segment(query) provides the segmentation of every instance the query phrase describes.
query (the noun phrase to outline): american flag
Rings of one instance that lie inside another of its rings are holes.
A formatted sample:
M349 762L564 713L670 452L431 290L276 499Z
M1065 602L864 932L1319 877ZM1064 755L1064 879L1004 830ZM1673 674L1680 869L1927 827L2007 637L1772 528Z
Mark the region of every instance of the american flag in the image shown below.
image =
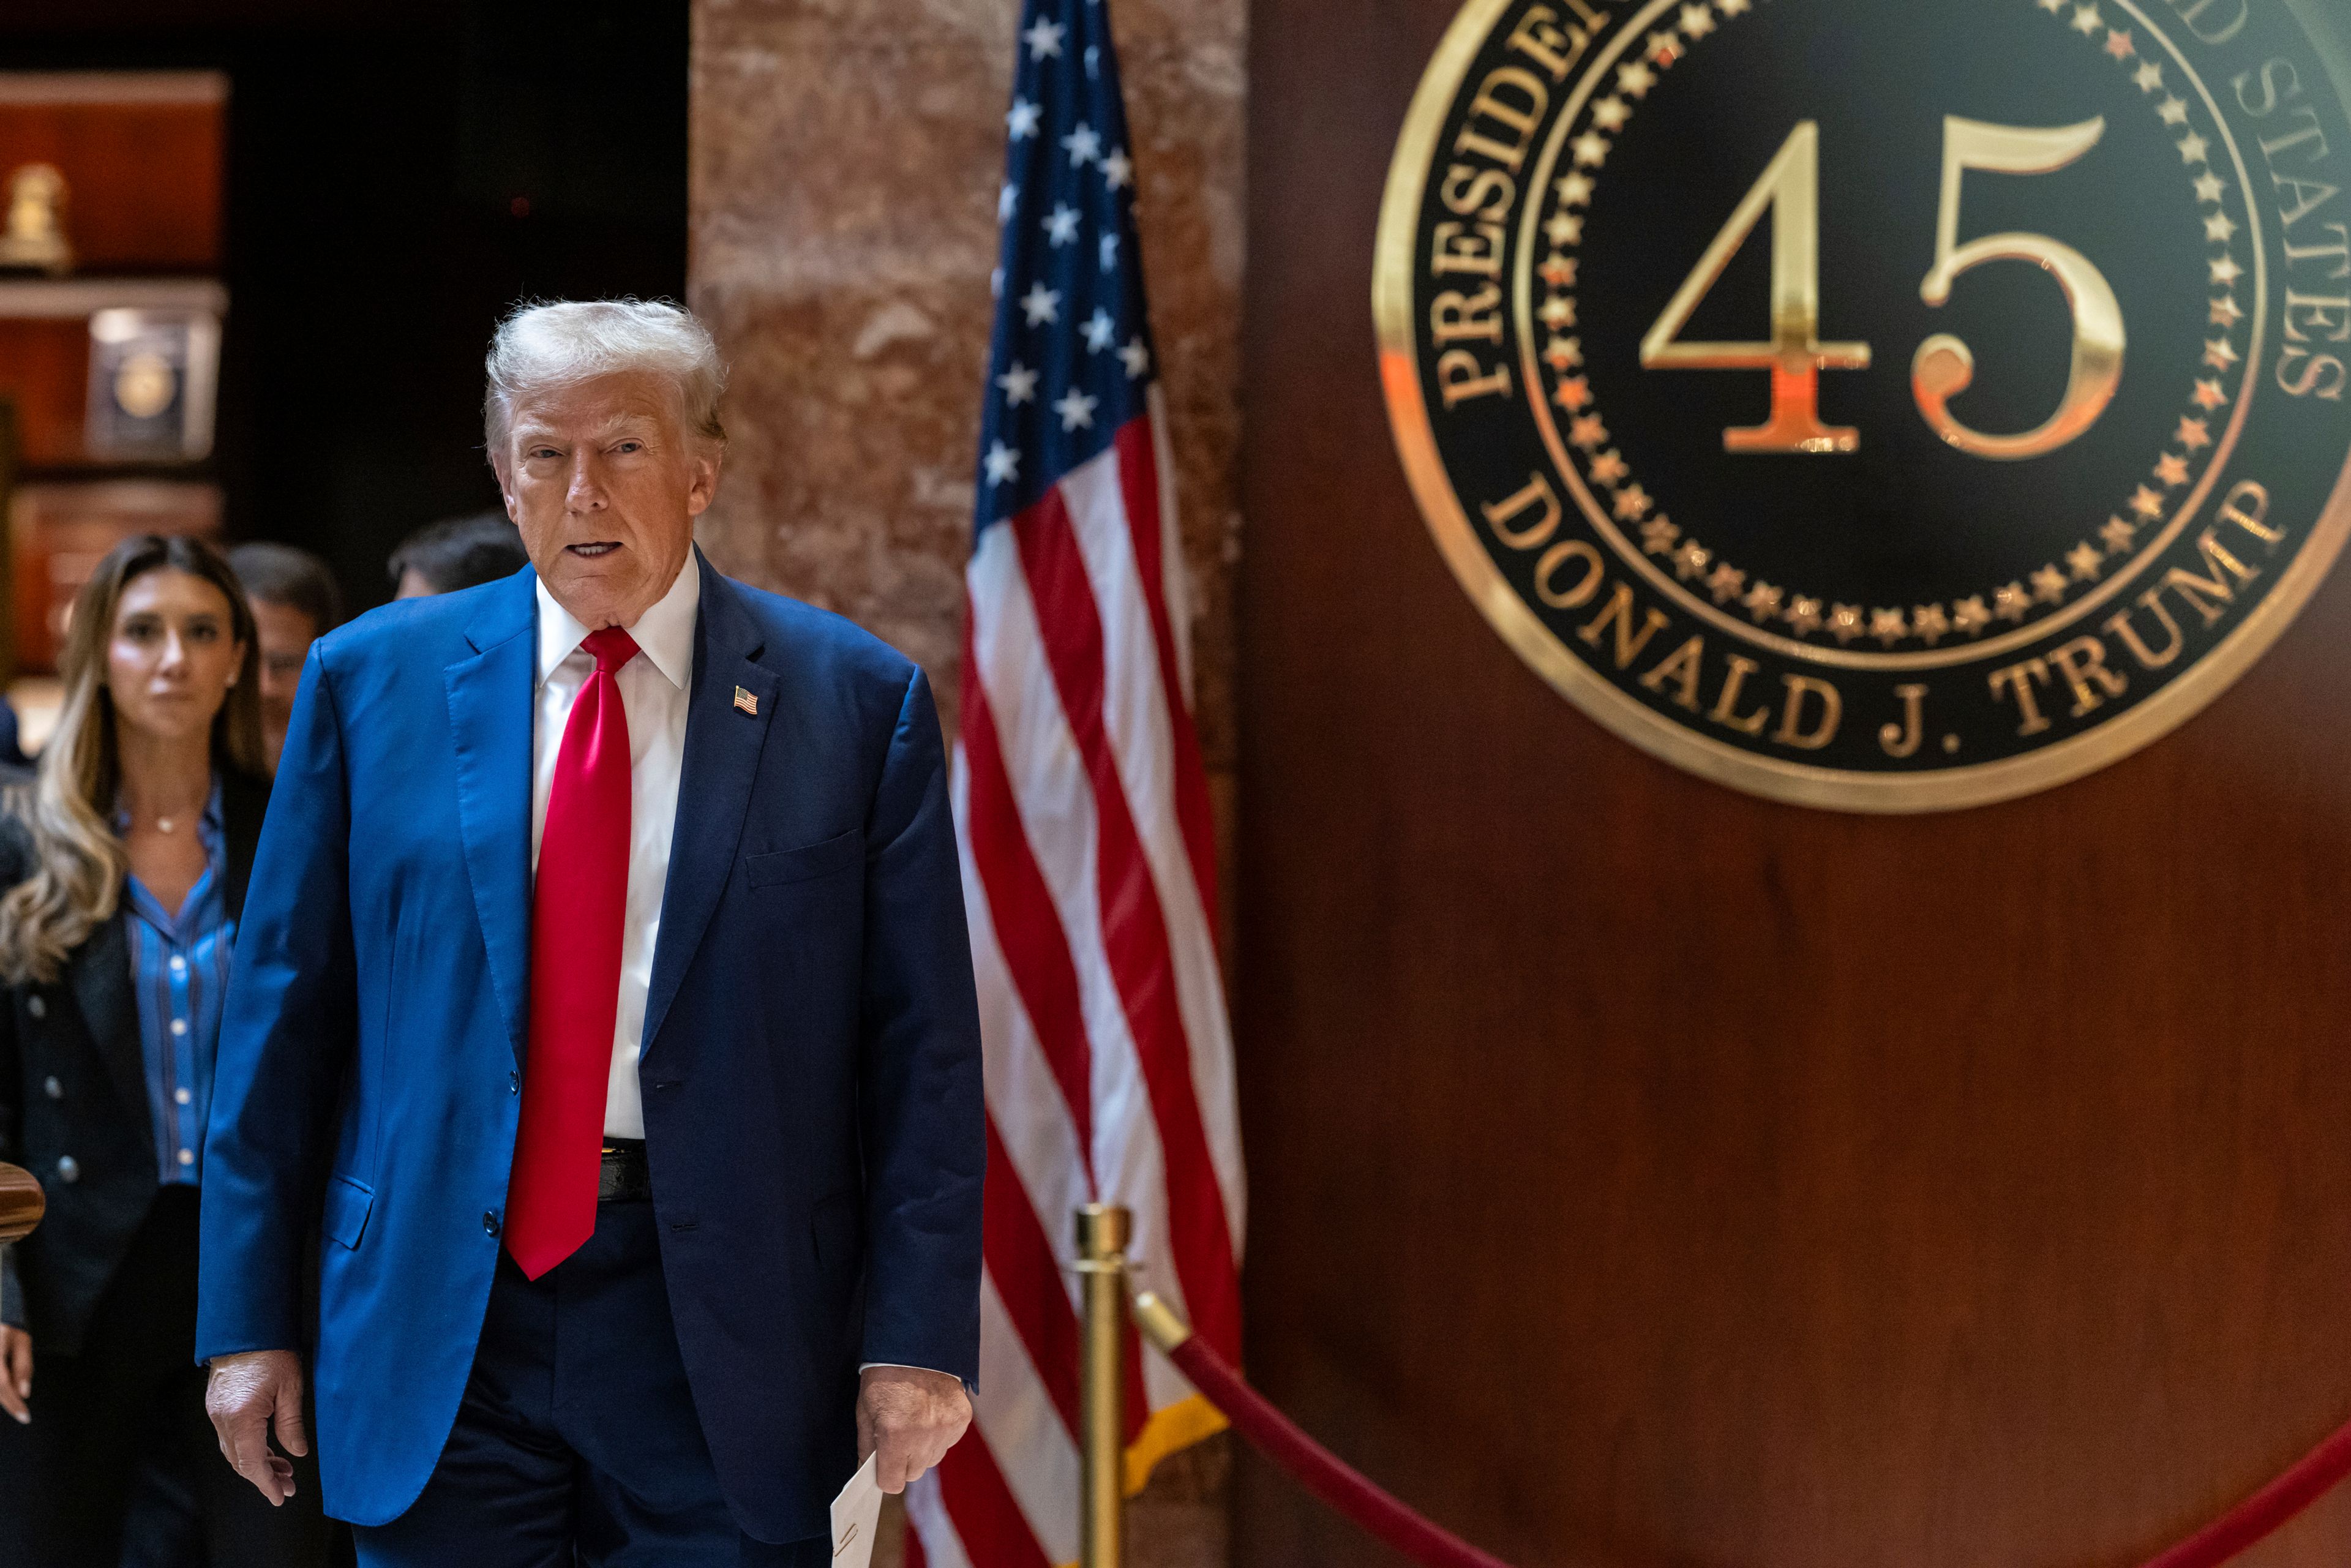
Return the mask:
M953 788L985 1040L988 1126L981 1369L975 1430L909 1496L909 1562L947 1568L1046 1568L1078 1557L1080 1342L1071 1211L1089 1200L1124 1204L1135 1215L1132 1257L1215 1349L1237 1359L1243 1192L1230 1040L1213 925L1216 866L1207 787L1192 716L1189 619L1134 221L1134 172L1105 0L1025 0L998 215L1002 225ZM1126 1485L1135 1490L1156 1459L1221 1427L1222 1419L1157 1353L1130 1348Z

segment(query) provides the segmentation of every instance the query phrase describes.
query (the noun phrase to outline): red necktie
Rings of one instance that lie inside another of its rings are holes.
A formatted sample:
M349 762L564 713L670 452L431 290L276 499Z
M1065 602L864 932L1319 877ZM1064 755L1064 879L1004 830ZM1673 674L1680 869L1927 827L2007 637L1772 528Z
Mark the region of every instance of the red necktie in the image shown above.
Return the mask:
M581 644L597 664L572 705L558 756L540 842L532 915L528 1050L503 1241L528 1278L537 1280L588 1241L595 1228L602 1134L613 1050L632 832L631 739L616 674L639 650L626 631L611 628L590 632Z

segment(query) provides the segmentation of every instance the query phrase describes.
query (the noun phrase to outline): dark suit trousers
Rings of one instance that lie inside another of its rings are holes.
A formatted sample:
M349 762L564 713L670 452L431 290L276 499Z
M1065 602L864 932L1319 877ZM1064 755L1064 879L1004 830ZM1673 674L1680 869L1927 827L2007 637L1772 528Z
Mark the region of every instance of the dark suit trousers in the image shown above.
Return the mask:
M204 1406L204 1372L193 1364L198 1192L189 1186L163 1187L95 1310L77 1355L46 1354L37 1336L31 1426L0 1418L0 1563L35 1568L314 1568L325 1561L326 1539L315 1460L297 1461L297 1498L275 1511L223 1458Z
M783 1545L762 1543L741 1533L723 1498L692 1398L667 1300L651 1202L602 1203L592 1239L535 1282L501 1249L477 1352L453 1431L419 1500L389 1525L356 1528L360 1568L821 1568L831 1556L824 1538Z

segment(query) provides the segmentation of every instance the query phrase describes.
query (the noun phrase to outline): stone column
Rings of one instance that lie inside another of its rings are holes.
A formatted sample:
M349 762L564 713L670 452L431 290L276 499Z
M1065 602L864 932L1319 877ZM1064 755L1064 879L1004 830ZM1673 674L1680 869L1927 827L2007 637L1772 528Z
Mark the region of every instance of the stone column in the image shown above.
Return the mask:
M956 715L963 569L970 549L977 440L1017 0L694 0L691 306L712 326L735 368L726 409L731 444L720 495L701 539L721 570L845 613L924 664L951 730ZM1243 203L1246 0L1113 0L1138 172L1144 261L1171 417L1183 534L1193 591L1198 719L1223 842L1230 843L1234 744L1231 588L1240 544L1235 494ZM1132 1561L1140 1568L1224 1563L1227 1457L1221 1438L1166 1463L1132 1514Z

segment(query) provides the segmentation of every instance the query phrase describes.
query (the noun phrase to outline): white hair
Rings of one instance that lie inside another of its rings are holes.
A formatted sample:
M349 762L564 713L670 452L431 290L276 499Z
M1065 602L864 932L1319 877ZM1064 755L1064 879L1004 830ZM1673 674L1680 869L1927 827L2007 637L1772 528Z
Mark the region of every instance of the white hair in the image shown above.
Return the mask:
M690 312L670 303L620 299L526 304L516 308L498 324L486 357L486 429L492 461L503 465L516 399L616 372L644 371L665 377L672 384L685 429L715 443L726 440L717 411L727 371L709 332Z

